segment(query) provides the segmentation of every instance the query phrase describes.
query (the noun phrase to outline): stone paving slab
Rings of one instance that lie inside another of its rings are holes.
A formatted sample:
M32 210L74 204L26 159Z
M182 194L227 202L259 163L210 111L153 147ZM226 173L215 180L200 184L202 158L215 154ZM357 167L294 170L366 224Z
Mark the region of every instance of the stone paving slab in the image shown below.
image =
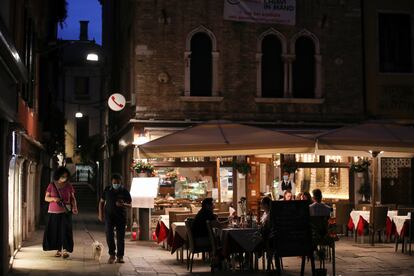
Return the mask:
M24 245L15 257L10 275L32 276L37 275L85 275L89 276L110 275L128 276L133 275L166 276L175 275L210 275L210 266L201 260L201 256L194 260L193 274L189 273L186 268L186 262L176 261L176 255L171 254L153 241L126 241L126 249L125 264L106 264L108 256L102 224L98 224L93 216L74 220L74 232L75 246L74 251L67 260L53 256L55 252L43 252L41 245L43 230L36 231L33 235ZM354 239L350 237L341 239L336 245L336 259L337 275L362 275L366 276L373 275L414 275L414 255L402 254L401 251L395 252L393 244L384 244L374 247L363 245L355 244ZM283 275L299 275L301 259L296 257L283 258L284 270ZM92 259L91 239L84 229L86 226L95 238L106 246L100 261ZM214 275L266 275L262 272L249 272L232 271L228 272L216 273ZM305 267L305 275L311 275L310 265L308 262ZM331 263L327 262L328 275L331 275Z

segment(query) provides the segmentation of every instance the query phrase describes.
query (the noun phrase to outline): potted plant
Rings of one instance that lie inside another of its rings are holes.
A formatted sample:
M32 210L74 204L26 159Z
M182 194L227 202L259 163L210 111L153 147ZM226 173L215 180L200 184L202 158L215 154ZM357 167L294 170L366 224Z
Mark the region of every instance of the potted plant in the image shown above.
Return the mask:
M155 175L154 167L149 163L145 162L144 162L141 160L136 161L134 160L131 167L134 172L138 174L138 176L145 177L150 177Z
M353 172L357 173L358 178L359 177L363 177L364 172L368 171L370 164L369 160L365 159L360 159L356 162L352 162L350 169Z
M285 171L289 173L290 174L294 173L296 172L298 168L297 164L292 162L287 162L289 163L284 163L283 166L283 171Z
M234 169L235 169L241 174L246 175L250 172L251 168L250 164L249 164L245 161L233 161L232 165Z

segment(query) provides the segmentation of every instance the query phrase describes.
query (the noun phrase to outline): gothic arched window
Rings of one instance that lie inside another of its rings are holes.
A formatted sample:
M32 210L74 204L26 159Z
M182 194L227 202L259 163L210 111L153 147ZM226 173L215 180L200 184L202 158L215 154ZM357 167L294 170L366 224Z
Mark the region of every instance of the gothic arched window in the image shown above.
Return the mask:
M296 39L295 46L295 59L293 63L293 88L292 90L294 98L315 98L315 46L313 41L310 37L302 36Z
M279 39L276 35L271 34L264 37L262 41L262 45L261 76L262 87L261 95L262 97L273 98L282 98L284 95L284 70L284 66L282 58L282 45Z
M190 80L190 92L191 96L211 96L213 83L212 76L212 43L210 38L207 33L200 32L193 35L191 39Z

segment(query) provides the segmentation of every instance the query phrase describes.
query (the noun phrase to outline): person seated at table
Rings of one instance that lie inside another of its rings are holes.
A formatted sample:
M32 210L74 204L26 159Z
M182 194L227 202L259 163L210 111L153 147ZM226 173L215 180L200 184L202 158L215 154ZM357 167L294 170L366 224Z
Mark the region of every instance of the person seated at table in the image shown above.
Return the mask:
M310 205L314 202L312 202L312 197L309 192L305 191L305 193L304 191L299 199L302 200L304 200L308 202L308 205Z
M310 216L325 216L329 217L331 213L332 209L331 207L323 203L322 202L322 193L320 189L315 189L312 191L313 197L313 205L312 203L309 207L310 212Z
M293 200L293 196L291 191L288 190L286 191L285 192L282 200L286 201L290 201Z
M210 226L220 228L222 227L217 218L217 215L213 213L214 207L214 203L212 198L205 198L202 202L201 208L198 212L193 221L192 230L194 238L195 243L199 246L206 246L210 245L210 243L208 235L208 231L206 221L210 221Z
M267 231L270 226L269 224L270 218L270 212L272 200L268 197L264 197L261 201L261 208L262 208L264 212L261 218L260 219L260 229L263 230L262 233Z

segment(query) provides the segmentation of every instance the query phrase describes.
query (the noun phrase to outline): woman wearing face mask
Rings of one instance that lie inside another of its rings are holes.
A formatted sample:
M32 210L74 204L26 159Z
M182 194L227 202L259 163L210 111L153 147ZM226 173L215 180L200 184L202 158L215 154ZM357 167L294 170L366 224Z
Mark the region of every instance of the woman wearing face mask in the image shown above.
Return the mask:
M106 187L102 194L99 206L99 212L98 217L99 221L105 221L105 230L109 256L108 263L111 264L115 262L118 263L124 263L123 259L125 247L125 230L127 214L126 209L131 207L131 196L127 189L122 186L122 177L118 174L113 174L111 178L111 185ZM114 239L115 238L114 231L116 227L116 246Z
M77 205L74 188L68 181L70 173L66 167L58 167L54 174L54 181L47 186L45 197L45 201L49 202L48 215L48 221L45 229L43 241L43 251L52 250L57 250L55 257L59 257L68 258L73 249L74 244L73 240L72 223L72 214L78 214Z
M285 171L283 174L283 180L279 185L278 189L279 199L283 199L284 195L286 191L290 191L294 196L295 194L295 183L289 179L289 172Z

